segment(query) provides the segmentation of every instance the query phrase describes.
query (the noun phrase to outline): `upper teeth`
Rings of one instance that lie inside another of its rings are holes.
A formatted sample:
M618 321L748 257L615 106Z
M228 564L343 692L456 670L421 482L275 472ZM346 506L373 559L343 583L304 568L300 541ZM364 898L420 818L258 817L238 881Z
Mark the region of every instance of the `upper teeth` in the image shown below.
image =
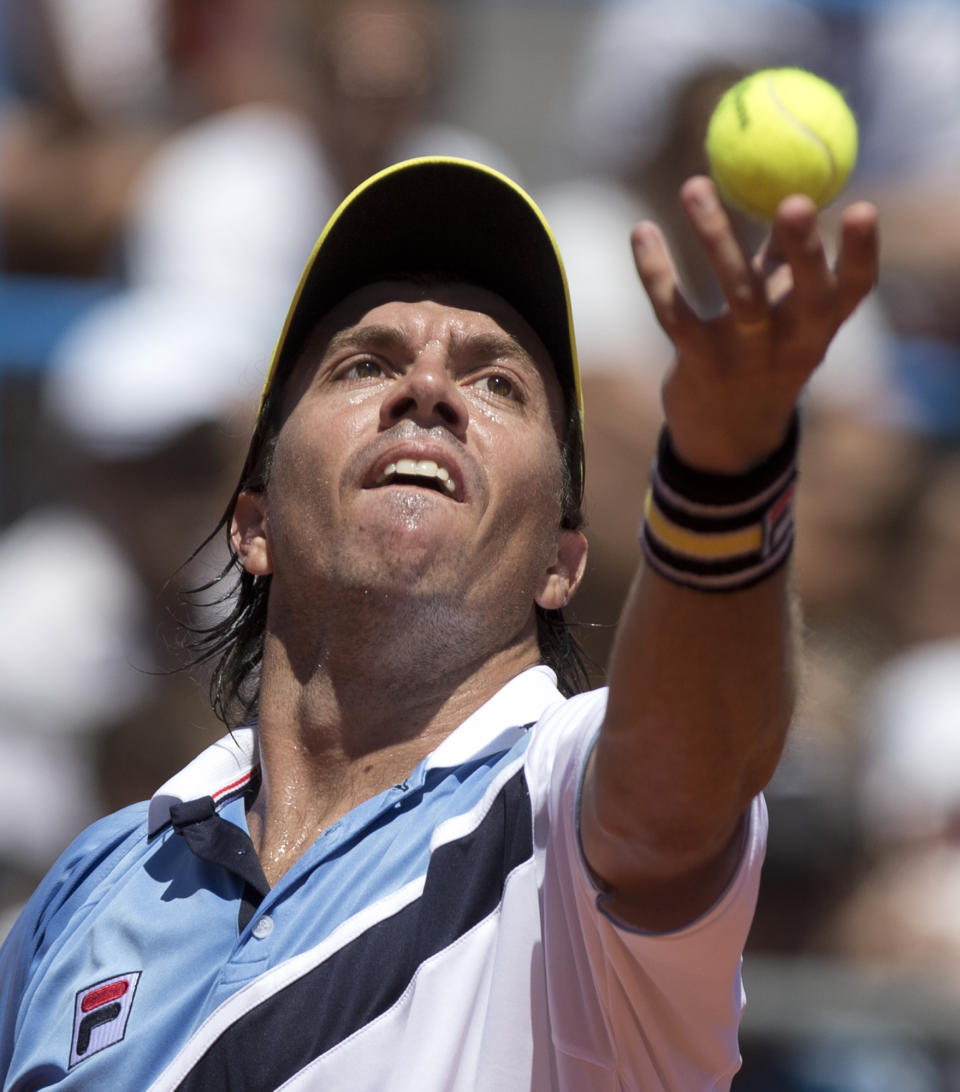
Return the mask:
M418 476L439 480L450 494L455 494L456 487L447 470L439 465L432 459L417 460L404 458L385 467L381 481L396 475L411 476Z

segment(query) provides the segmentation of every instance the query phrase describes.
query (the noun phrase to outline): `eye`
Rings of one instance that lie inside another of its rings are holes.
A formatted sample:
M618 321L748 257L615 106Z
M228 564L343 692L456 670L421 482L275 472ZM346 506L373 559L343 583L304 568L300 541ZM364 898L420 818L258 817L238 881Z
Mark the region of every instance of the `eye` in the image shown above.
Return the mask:
M369 358L364 358L353 361L341 371L340 378L347 379L359 379L378 378L385 375L384 369L376 360Z
M514 399L518 397L515 385L503 375L495 374L483 377L479 385L486 391L499 397Z

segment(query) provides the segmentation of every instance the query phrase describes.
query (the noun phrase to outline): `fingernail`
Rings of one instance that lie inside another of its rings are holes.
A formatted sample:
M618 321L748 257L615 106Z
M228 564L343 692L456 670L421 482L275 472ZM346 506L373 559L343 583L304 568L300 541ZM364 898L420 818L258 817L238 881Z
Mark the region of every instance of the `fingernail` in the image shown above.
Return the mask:
M694 189L690 196L691 202L696 209L704 213L711 213L717 208L718 204L714 191L706 187Z
M645 252L649 250L652 242L652 233L650 227L646 222L636 224L633 230L633 243L636 250L640 252Z

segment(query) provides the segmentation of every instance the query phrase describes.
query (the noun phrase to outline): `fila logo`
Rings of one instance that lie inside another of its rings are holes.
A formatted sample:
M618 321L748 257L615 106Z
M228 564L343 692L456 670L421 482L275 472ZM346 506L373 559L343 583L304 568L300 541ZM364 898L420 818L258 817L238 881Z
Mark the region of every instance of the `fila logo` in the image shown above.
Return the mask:
M140 972L131 972L101 982L78 992L76 996L70 1057L69 1064L70 1068L101 1050L118 1042L123 1039Z

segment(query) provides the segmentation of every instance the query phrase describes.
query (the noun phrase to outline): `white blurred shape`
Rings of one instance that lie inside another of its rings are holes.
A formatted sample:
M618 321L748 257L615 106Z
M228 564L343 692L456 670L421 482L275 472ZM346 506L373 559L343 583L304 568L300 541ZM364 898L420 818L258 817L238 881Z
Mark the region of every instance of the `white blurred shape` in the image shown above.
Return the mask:
M960 638L923 644L893 659L879 671L869 689L865 702L866 748L862 786L862 804L867 836L879 845L940 837L960 814Z
M96 117L109 120L133 115L156 104L166 89L166 66L163 58L160 26L161 0L43 0L58 44L69 84L85 108Z

